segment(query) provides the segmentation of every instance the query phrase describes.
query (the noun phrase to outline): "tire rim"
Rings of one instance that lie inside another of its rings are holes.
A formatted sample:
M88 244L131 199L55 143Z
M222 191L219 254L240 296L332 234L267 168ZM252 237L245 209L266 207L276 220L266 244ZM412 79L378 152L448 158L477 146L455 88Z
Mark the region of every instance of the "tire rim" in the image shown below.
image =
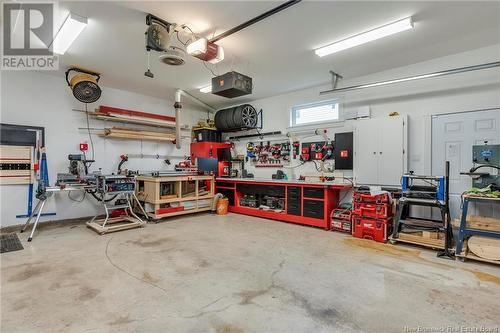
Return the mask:
M243 123L244 121L245 126L250 127L255 127L257 122L255 109L252 106L248 105L244 106L241 112Z

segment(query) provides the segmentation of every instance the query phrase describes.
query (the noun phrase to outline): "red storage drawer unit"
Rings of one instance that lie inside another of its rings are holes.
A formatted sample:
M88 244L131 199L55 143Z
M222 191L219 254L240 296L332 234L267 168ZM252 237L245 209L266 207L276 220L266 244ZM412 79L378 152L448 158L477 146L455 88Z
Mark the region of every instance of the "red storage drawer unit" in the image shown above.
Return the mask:
M369 203L380 204L384 203L385 204L389 204L390 202L390 197L388 193L386 193L375 195L371 195L370 193L360 192L354 192L353 195L353 202L360 202Z
M373 218L378 219L385 219L393 216L393 210L391 204L371 204L359 202L354 202L353 209L353 214L363 217Z
M353 226L353 236L358 238L369 239L379 242L383 243L387 243L387 238L390 234L392 230L392 218L386 219L373 219L356 216L352 216Z

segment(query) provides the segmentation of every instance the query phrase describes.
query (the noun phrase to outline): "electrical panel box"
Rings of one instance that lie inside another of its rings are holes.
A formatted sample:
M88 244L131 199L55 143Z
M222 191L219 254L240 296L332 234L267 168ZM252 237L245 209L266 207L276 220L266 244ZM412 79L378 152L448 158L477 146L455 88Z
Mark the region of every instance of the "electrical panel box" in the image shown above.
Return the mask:
M346 133L335 133L334 145L334 149L333 153L335 161L335 170L353 170L353 132L348 132Z
M233 98L245 95L252 94L252 78L237 72L232 71L222 75L212 78L212 93L216 95L221 96L228 98Z

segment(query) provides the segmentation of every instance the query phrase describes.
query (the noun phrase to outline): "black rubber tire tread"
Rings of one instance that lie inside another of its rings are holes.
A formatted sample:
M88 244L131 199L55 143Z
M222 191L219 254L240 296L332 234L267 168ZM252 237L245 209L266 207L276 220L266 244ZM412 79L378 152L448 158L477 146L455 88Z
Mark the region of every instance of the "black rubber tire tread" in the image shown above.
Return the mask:
M230 108L219 110L216 114L214 118L215 123L217 130L225 131L236 130L244 128L253 128L257 126L258 120L258 114L255 108L248 104L243 104L238 106ZM244 116L244 112L246 113Z
M237 128L234 117L235 111L237 107L233 107L225 110L226 116L225 118L227 130L232 130Z
M235 126L239 128L244 127L244 123L242 115L242 111L245 105L241 105L236 107L234 109L233 119L234 119Z
M226 110L219 110L215 115L214 119L215 125L218 130L226 130L227 128L227 126L225 120L225 115L224 111Z

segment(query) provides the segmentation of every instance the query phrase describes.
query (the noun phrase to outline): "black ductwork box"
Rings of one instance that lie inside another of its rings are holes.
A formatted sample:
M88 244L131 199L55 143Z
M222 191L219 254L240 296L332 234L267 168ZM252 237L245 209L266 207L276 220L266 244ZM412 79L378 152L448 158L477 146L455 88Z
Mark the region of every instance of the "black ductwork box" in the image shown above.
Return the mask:
M228 98L233 98L245 95L252 94L252 78L234 71L232 71L222 75L212 78L212 93L216 95L221 96Z

